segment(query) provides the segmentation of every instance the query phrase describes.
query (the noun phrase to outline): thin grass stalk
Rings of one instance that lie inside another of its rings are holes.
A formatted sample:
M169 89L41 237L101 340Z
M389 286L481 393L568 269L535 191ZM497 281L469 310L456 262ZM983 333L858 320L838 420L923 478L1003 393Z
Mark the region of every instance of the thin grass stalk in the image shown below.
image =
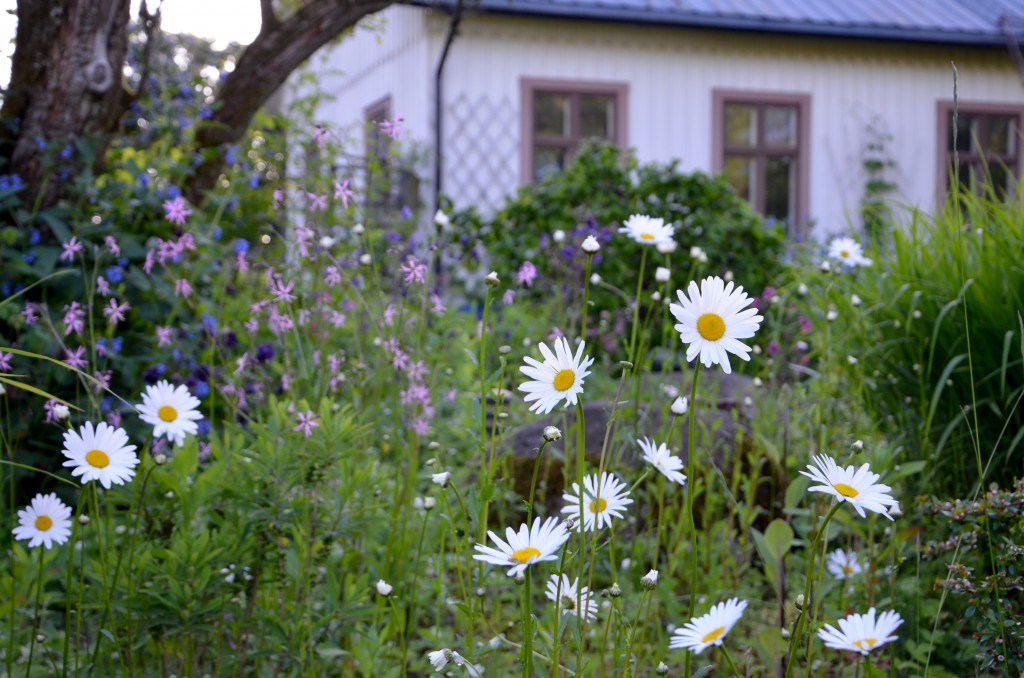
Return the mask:
M531 584L532 574L528 566L524 572L525 578L522 596L522 621L524 630L523 659L524 664L523 671L524 678L533 678L534 674L533 669L533 650L532 607Z
M637 612L637 614L628 636L626 648L624 674L625 678L629 678L632 674L632 650L637 628L640 623L640 619L643 612L644 604L650 592L645 586ZM636 667L639 668L639 660Z
M723 643L720 647L720 649L723 655L734 674L738 677L742 678L746 674L741 672L740 672L727 649Z
M546 436L538 449L534 464L530 488L529 500L527 506L527 516L526 523L529 528L532 524L532 519L535 496L535 492L541 459L545 448L549 441Z
M25 674L26 678L30 676L34 655L34 650L40 624L40 614L41 592L43 584L43 556L45 549L41 546L37 548L38 554L38 566L36 584L36 593L34 605L33 620L30 635L30 649ZM14 604L12 599L11 604Z
M693 510L695 481L695 422L697 406L697 389L702 363L697 359L692 376L688 430L688 482L686 508L686 524L690 534L691 556L690 561L689 596L688 617L693 618L695 612L697 569L698 560L696 540L696 528ZM684 662L684 675L691 676L692 653L687 652Z

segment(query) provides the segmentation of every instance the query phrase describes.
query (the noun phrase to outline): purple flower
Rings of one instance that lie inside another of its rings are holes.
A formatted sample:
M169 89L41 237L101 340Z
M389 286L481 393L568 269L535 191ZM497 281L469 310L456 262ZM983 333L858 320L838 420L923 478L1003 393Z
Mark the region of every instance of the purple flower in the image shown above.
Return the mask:
M158 341L158 347L170 346L172 342L172 328L170 327L156 326L156 333Z
M0 372L10 372L12 368L10 362L13 357L13 354L7 353L0 351Z
M119 246L114 236L109 235L104 238L104 245L110 254L116 257L120 256L121 251Z
M768 355L777 355L780 351L780 346L778 342L773 340L768 343L766 350Z
M130 305L127 301L119 305L116 299L111 299L108 306L103 308L102 314L106 316L110 325L115 326L121 321L125 319L125 313L130 309Z
M311 436L313 429L319 427L319 422L317 421L318 415L311 411L297 414L298 424L291 429L295 432L302 431L307 438Z
M174 198L166 201L162 205L165 211L165 218L166 220L179 225L184 225L188 217L193 213L188 207L183 197L178 196Z
M526 261L521 266L517 274L517 283L529 287L537 276L537 269L530 261Z
M342 182L334 181L334 198L342 201L343 208L347 209L349 200L354 198L354 194L349 187L349 179Z
M191 297L192 289L189 283L186 279L178 279L175 283L175 295L187 298Z
M278 279L271 282L270 287L270 291L274 296L276 301L281 302L289 302L294 300L298 297L291 293L294 288L294 282L290 282L286 284L280 279Z
M75 255L83 250L84 248L82 244L76 237L72 236L70 240L62 244L63 250L59 258L60 260L69 262L73 260Z
M86 350L84 346L80 346L72 352L70 349L64 349L64 362L68 365L79 370L87 366L87 362L85 358Z
M404 276L404 281L407 285L416 282L421 284L425 283L425 278L427 270L427 265L419 262L417 258L413 256L409 256L407 262L401 265L400 269Z
M65 326L64 336L68 336L72 333L82 335L84 328L84 317L85 313L80 303L76 301L72 301L70 305L65 305L64 310L65 314L63 318L63 323Z
M507 306L512 304L515 297L515 293L512 289L508 289L503 295L502 300L502 304Z
M327 194L319 195L309 192L307 192L307 196L310 200L310 204L309 208L311 212L321 211L326 209L327 199Z
M402 118L395 118L391 120L386 119L379 122L378 126L382 132L393 139L397 139L400 135L402 131L399 124L402 122Z

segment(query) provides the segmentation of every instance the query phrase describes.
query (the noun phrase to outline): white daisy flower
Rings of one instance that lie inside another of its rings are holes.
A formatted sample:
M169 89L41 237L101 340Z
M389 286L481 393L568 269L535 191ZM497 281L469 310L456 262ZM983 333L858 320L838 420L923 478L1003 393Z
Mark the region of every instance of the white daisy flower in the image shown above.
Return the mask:
M831 552L828 556L826 562L826 566L829 572L838 579L844 580L861 573L862 569L857 553L853 551L846 552L842 547Z
M734 288L734 282L726 283L718 276L705 278L698 289L697 282L691 281L688 289L689 297L678 289L677 294L680 304L670 304L670 311L679 322L675 327L687 348L686 361L693 361L698 355L705 368L719 363L726 374L731 372L728 352L748 362L750 347L738 340L752 337L758 329L763 317L759 315L756 308L747 308L753 301L743 290L742 286Z
M693 618L684 627L674 630L674 636L670 640L670 649L688 649L698 654L711 645L722 646L724 638L739 620L748 603L733 597L725 602L714 605L708 613L700 617Z
M851 238L843 237L839 237L832 240L829 246L828 257L837 260L847 267L868 266L872 265L872 260L863 256L863 251L860 244Z
M804 475L821 484L808 487L809 491L820 491L833 495L841 502L849 502L861 517L866 517L865 509L884 515L888 519L893 520L886 507L899 504L890 494L891 490L889 486L875 483L881 476L869 471L869 465L865 463L857 470L851 465L845 468L839 467L833 459L824 455L815 455L814 460L815 466L807 465L808 472L799 471Z
M663 442L659 445L646 438L636 440L643 451L643 459L665 476L669 480L682 486L686 484L686 475L682 473L683 463L681 459L671 454L667 446Z
M588 622L596 619L598 607L596 602L592 598L589 588L585 586L577 591L578 580L570 581L568 575L562 574L560 585L558 575L551 575L546 588L546 595L549 600L557 602L560 598L558 605L564 614L580 615L576 605L581 602L582 608L586 610L586 615Z
M621 518L626 506L634 501L628 497L629 493L627 485L608 472L603 472L599 483L597 473L584 477L583 516L584 523L583 529L587 531L604 528L611 525L612 517ZM577 520L580 512L580 491L578 483L573 483L571 492L565 492L562 497L566 503L561 512Z
M542 341L537 345L545 360L542 363L529 356L524 357L527 366L521 366L520 371L532 380L519 385L519 390L526 393L524 398L526 402L536 401L528 408L540 414L548 414L560 401L565 400L565 406L575 405L579 396L583 391L584 380L590 373L589 368L595 359L583 355L585 343L581 341L574 357L569 342L564 336L554 340L554 354Z
M627 219L622 228L618 229L619 233L628 235L638 243L655 246L672 240L674 227L670 225L666 226L663 218L653 218L646 215L634 214Z
M134 468L140 463L135 451L137 446L128 444L129 438L123 428L115 428L102 421L94 427L91 422L85 422L77 433L73 430L65 431L63 453L68 459L62 466L72 468L72 476L80 476L83 484L97 479L108 490L112 484L124 484L135 476Z
M444 648L440 650L434 651L428 653L428 659L436 671L440 671L446 667L449 662L466 669L467 674L476 678L482 676L483 672L481 668L470 663L461 655L456 651Z
M198 431L197 421L204 417L198 410L200 403L183 384L173 388L166 380L161 380L154 386L147 386L146 392L142 394L143 404L136 406L143 421L154 426L153 436L157 438L164 436L178 445L182 445L186 435L196 435Z
M852 614L845 618L838 620L839 630L828 623L818 631L818 635L829 648L852 651L867 655L871 650L898 639L895 633L903 621L899 613L892 611L884 612L876 620L876 610L872 606L866 614Z
M12 530L16 540L29 540L28 547L33 548L41 544L48 550L55 544L60 545L67 541L71 533L71 509L60 501L54 492L46 495L37 494L26 508L17 512L19 525Z
M523 523L517 533L510 527L506 529L506 543L492 531L488 531L489 538L498 548L492 548L482 544L476 544L474 548L478 553L472 558L497 565L509 567L508 576L513 576L524 571L531 564L556 559L556 554L559 549L568 539L569 535L564 525L553 516L542 522L539 517L534 520L532 528Z

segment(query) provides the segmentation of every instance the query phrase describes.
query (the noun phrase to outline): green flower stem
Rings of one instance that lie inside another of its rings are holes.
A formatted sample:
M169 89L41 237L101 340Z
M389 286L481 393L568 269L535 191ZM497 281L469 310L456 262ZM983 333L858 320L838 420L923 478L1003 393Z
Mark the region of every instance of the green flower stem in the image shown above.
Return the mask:
M561 598L561 586L562 580L565 570L566 560L568 549L563 548L557 578L555 607L554 624L554 629L552 635L553 649L552 666L554 670L553 675L557 678L560 676L561 668L559 661L561 646L560 620L561 620L560 608Z
M790 640L790 645L787 657L787 663L785 677L790 677L795 658L795 649L799 646L804 627L808 614L809 608L812 604L811 598L815 559L818 545L829 523L841 505L841 502L836 502L827 514L823 524L816 533L809 551L809 558L803 599L803 607L797 619L794 630Z
M645 602L650 591L646 588L644 588L640 603L637 610L637 614L628 636L625 657L625 665L624 674L625 678L629 678L632 674L631 670L632 664L632 649L637 628L640 623L640 618L643 612ZM639 661L636 663L639 669Z
M524 678L533 678L534 674L533 669L533 652L532 647L533 643L532 616L531 575L530 568L528 567L524 570L525 580L522 597L522 618L524 638L523 649L523 674Z
M402 668L402 674L406 676L407 670L408 637L416 610L416 597L414 592L418 590L419 576L421 571L419 566L424 542L429 513L430 512L424 511L421 529L414 561L412 586L408 589L408 593L410 600L402 640L403 651Z
M531 482L529 498L527 506L527 516L526 523L529 529L532 523L532 518L535 496L535 492L540 464L543 452L549 441L545 438L538 450L535 460Z
M650 476L653 471L652 467L648 466L630 488L629 490L629 494L633 494L640 485Z
M724 644L720 646L722 653L734 674L738 677L742 678L746 674L741 672L740 672L733 660L725 645Z
M639 325L640 299L642 292L646 260L648 251L646 247L642 249L642 254L634 303L634 313L630 343L629 358L634 364L637 364L636 345Z
M689 407L688 448L688 483L686 499L686 524L690 534L691 551L690 558L689 600L688 617L693 618L695 611L696 597L697 563L696 527L693 510L695 483L695 422L697 406L697 389L701 368L701 364L699 360L695 362L692 380ZM692 653L686 652L684 675L691 676Z
M71 631L71 591L73 578L75 546L78 540L80 524L79 520L86 502L84 492L80 492L75 514L72 525L72 532L68 552L68 561L65 585L66 606L65 611L65 630L62 654L62 676L66 677L68 672ZM77 617L81 616L81 604L79 604ZM84 559L85 548L83 543L82 551ZM77 647L77 634L76 636L76 649ZM8 675L12 675L9 670Z
M36 593L34 606L33 619L30 635L30 649L25 674L26 678L30 676L34 653L34 648L40 624L40 610L41 592L43 584L43 556L45 549L38 546L38 567L36 583Z
M659 557L659 553L661 534L661 523L664 512L665 492L665 478L664 474L659 474L658 484L659 506L657 514L653 523L654 526L655 540L652 559L652 568L657 568Z
M577 436L576 474L578 486L579 504L578 521L574 528L578 533L579 537L577 573L577 611L582 609L582 584L585 561L584 498L585 444L585 417L582 400L577 398L577 418L576 422ZM582 631L585 624L585 616L581 616L581 638L578 650L577 665L577 672L582 665L585 638Z
M580 336L583 341L586 341L587 333L587 324L589 300L589 291L593 254L587 253L585 268L582 319Z

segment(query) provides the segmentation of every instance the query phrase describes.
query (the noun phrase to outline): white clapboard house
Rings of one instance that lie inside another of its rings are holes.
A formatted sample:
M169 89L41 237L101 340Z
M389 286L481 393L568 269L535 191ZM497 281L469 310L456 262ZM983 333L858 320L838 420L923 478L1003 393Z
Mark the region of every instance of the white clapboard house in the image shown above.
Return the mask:
M910 205L931 208L947 188L947 172L952 156L953 63L958 73L959 157L965 176L985 171L1007 186L1021 172L1024 119L1024 0L466 0L456 31L451 29L456 0L425 0L392 6L371 18L316 63L321 85L332 98L317 110L317 119L339 127L400 116L404 138L426 150L420 194L428 215L439 190L461 207L474 205L487 213L519 186L563 167L583 139L598 136L634 150L640 162L679 159L681 169L723 173L756 210L800 229L813 222L819 235L855 228L869 181L880 178L890 185L889 198Z

